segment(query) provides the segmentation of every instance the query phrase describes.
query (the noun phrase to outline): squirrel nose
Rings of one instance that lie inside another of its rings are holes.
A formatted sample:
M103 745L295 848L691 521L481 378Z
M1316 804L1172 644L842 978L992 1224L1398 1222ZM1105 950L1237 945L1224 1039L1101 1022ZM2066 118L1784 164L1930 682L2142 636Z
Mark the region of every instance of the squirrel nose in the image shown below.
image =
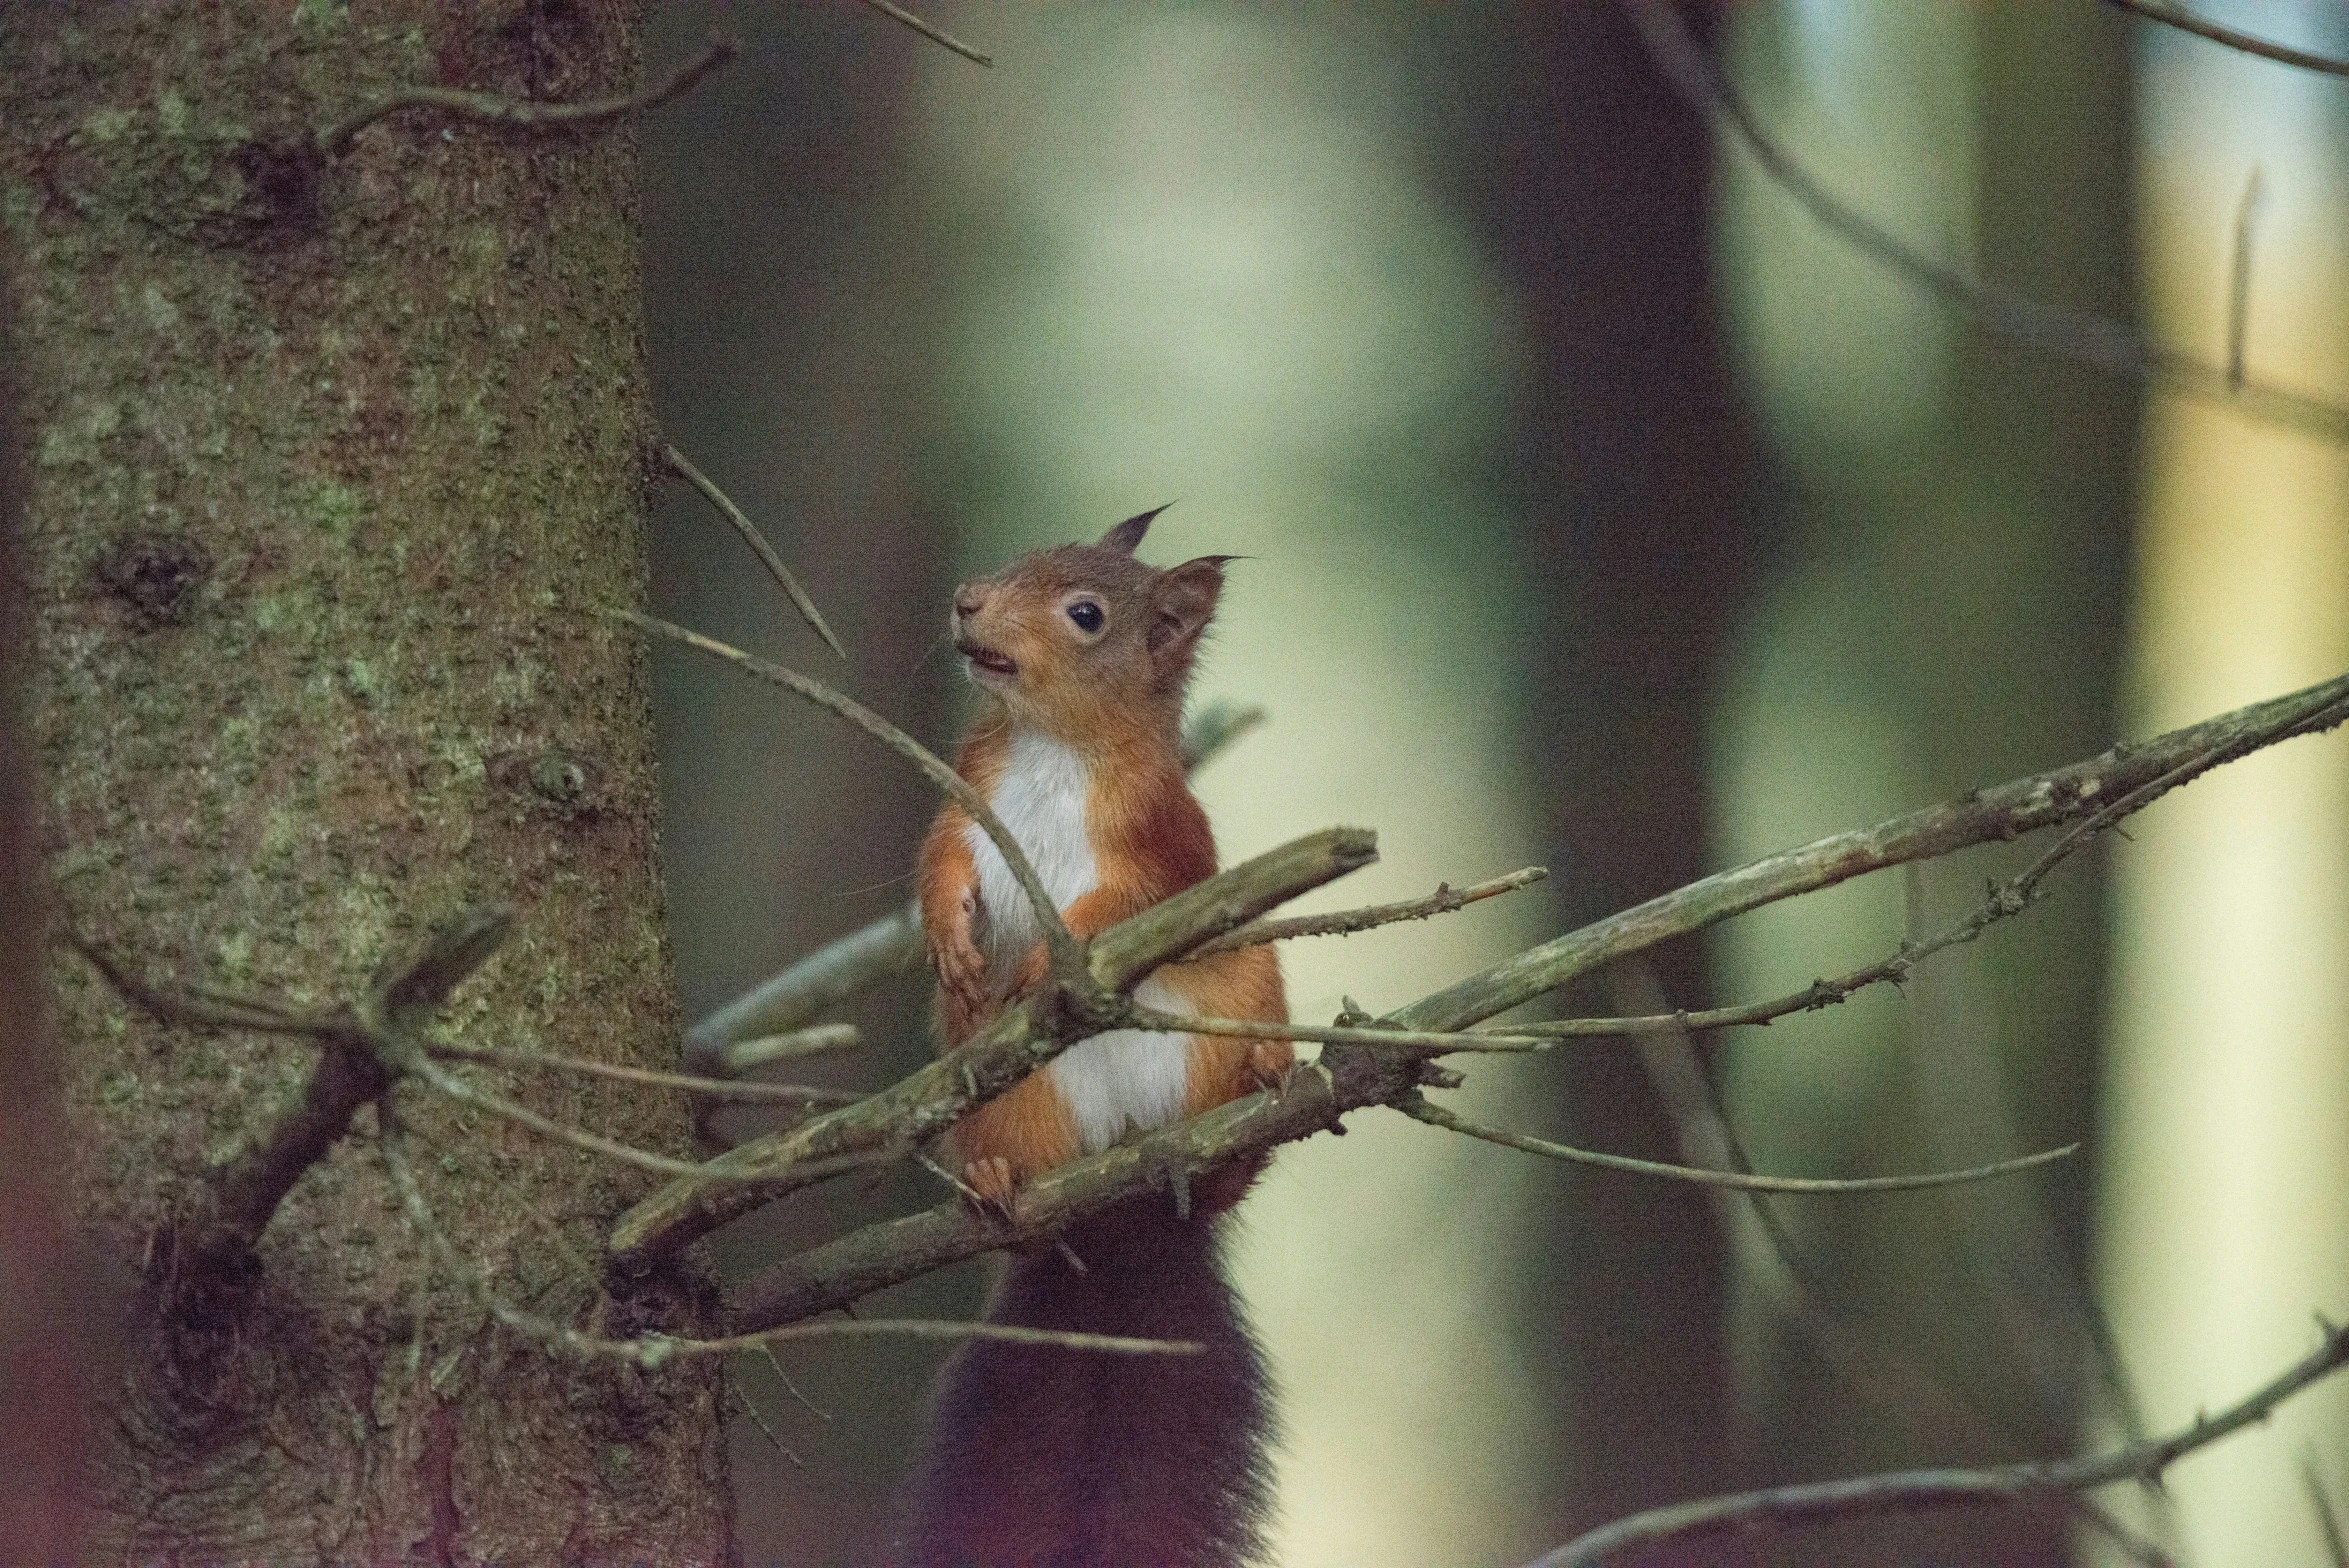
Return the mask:
M954 608L958 617L966 617L976 614L985 604L987 595L982 587L976 584L965 584L958 587L954 596Z

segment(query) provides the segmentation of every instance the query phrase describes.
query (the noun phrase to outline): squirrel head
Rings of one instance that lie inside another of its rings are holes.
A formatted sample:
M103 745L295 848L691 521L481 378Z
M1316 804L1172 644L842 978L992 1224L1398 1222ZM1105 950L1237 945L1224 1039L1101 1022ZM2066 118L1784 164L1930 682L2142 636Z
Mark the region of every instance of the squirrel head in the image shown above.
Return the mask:
M1133 552L1162 506L1120 522L1095 544L1063 546L1024 557L996 574L965 583L955 591L951 629L971 680L998 700L1014 720L1076 745L1142 723L1165 727L1179 722L1185 688L1200 641L1218 603L1227 556L1207 556L1162 570L1138 562Z

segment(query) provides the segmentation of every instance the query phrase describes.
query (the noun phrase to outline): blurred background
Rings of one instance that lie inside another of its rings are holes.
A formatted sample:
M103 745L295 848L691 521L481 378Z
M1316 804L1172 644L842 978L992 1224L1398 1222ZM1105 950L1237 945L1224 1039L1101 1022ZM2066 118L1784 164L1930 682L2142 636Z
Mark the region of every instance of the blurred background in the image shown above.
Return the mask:
M1241 553L1195 694L1262 703L1271 719L1199 778L1228 860L1335 821L1377 828L1383 862L1316 901L1346 906L1546 863L1548 885L1427 924L1294 946L1285 958L1297 1017L1391 1008L1512 949L1725 866L2328 677L2349 665L2349 457L2342 446L1990 337L1820 226L1674 98L1616 8L924 7L997 62L982 70L859 6L662 6L649 57L679 59L715 24L745 37L745 57L646 127L649 341L664 432L760 520L842 635L842 668L791 619L728 531L680 486L658 504L653 586L661 613L830 677L943 748L967 701L941 631L953 581L1169 500L1144 556ZM2229 766L2065 868L2048 902L1890 991L1748 1035L1699 1039L1696 1062L1761 1170L1835 1176L1961 1165L2085 1137L2082 1158L1995 1186L1862 1198L1714 1202L1702 1190L1552 1165L1379 1114L1284 1153L1242 1215L1238 1271L1285 1387L1278 1560L1289 1567L1509 1563L1629 1510L1704 1493L1895 1466L1996 1461L2112 1444L2231 1402L2313 1344L2310 1312L2349 1313L2349 742L2334 734ZM1776 0L1691 16L1770 130L1829 188L1925 255L2223 363L2244 193L2257 170L2244 350L2255 378L2349 402L2349 84L2250 58L2081 0L1999 8ZM707 664L659 660L669 890L686 1012L696 1015L905 899L928 790L845 730ZM883 1539L938 1351L868 1341L737 1365L733 1464L753 1563L869 1561ZM1785 993L1952 921L2043 846L1993 847L1772 908L1554 1002L1558 1012L1692 1007ZM2349 1385L2175 1470L2166 1500L2105 1495L2110 1515L2195 1565L2326 1561L2312 1487L2349 1504ZM1680 1159L1686 1061L1597 1041L1539 1061L1476 1060L1464 1104L1512 1127L1628 1154ZM2076 1515L2006 1511L1873 1523L1657 1562L2116 1562L2136 1560ZM913 1175L727 1233L729 1267L940 1192ZM925 984L915 975L858 1010L870 1044L834 1081L875 1085L927 1056ZM2349 13L2327 0L2204 8L2291 46L2349 55ZM974 1311L986 1276L977 1265L898 1291L896 1309Z

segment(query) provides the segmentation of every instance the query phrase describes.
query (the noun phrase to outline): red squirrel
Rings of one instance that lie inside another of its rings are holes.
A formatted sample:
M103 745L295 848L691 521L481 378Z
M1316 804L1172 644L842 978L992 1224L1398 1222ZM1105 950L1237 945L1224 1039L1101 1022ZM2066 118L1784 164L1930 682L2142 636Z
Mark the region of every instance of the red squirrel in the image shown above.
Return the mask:
M1204 1343L1202 1356L1131 1356L973 1340L947 1367L916 1483L910 1561L924 1568L1057 1568L1232 1564L1258 1557L1268 1493L1262 1450L1271 1426L1262 1356L1220 1271L1216 1216L1239 1200L1258 1170L1252 1163L1193 1185L1186 1214L1166 1196L1137 1200L1070 1229L1064 1244L1017 1256L989 1311L992 1322ZM1085 939L1217 871L1213 833L1186 783L1178 730L1189 672L1220 595L1225 557L1202 557L1162 571L1134 557L1156 510L1121 522L1097 543L1045 550L956 589L951 617L956 647L986 698L956 764L1019 843L1072 935ZM985 1203L1010 1208L1022 1183L1083 1155L1278 1082L1294 1060L1289 1042L1120 1029L1081 1041L1002 1095L967 1114L949 1136L965 1182ZM957 1048L1047 973L1038 920L997 849L967 814L950 801L938 815L920 854L920 909L938 992L943 1049ZM1138 1000L1162 1012L1284 1022L1288 1013L1275 952L1260 945L1164 966L1134 989Z

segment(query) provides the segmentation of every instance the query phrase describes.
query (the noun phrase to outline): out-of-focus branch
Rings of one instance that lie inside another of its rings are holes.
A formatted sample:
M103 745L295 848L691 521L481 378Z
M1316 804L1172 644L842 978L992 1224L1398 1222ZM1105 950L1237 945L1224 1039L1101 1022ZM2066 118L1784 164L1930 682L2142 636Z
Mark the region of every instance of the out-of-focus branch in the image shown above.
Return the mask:
M627 96L565 103L512 99L482 92L436 87L410 87L381 98L317 132L315 141L319 156L330 160L344 155L360 132L386 117L408 111L423 110L527 132L564 132L594 129L654 109L686 93L737 53L740 45L724 35L713 35L702 51L661 80Z
M2142 338L2123 326L2099 316L2038 301L1981 281L1910 246L1828 189L1763 128L1751 109L1685 27L1673 0L1621 0L1660 72L1685 101L1726 139L1743 147L1768 176L1829 230L1855 249L1900 273L1985 329L2004 337L2178 394L2226 405L2256 420L2300 430L2333 442L2349 442L2349 408L2257 380L2231 378L2227 370Z
M2239 52L2318 73L2336 76L2349 76L2349 62L2286 47L2147 0L2105 0L2119 10L2203 38Z
M744 1042L796 1031L880 983L923 962L923 939L917 906L911 903L810 953L780 973L706 1015L685 1036L686 1062L704 1073L737 1075L755 1063L735 1061L736 1048ZM1210 704L1185 723L1183 742L1186 769L1196 771L1265 719L1262 708L1221 701Z
M1090 993L1052 990L1006 1010L980 1037L860 1103L781 1133L753 1140L707 1163L700 1178L671 1183L623 1214L610 1236L611 1265L624 1277L764 1201L822 1180L853 1163L877 1156L897 1159L946 1129L964 1110L1004 1090L1078 1040L1116 1022L1129 1004L1114 996L1099 1011L1088 1005ZM1130 986L1159 965L1299 894L1359 868L1376 857L1374 836L1361 830L1335 829L1312 835L1231 868L1098 936L1090 946L1089 980L1111 994Z
M1531 1568L1594 1568L1616 1554L1727 1532L1780 1531L1863 1515L1919 1513L1972 1504L2031 1505L2123 1481L2157 1483L2172 1463L2265 1418L2287 1399L2349 1363L2349 1330L2326 1324L2321 1343L2309 1355L2236 1404L2163 1437L2101 1455L2058 1461L2034 1461L1981 1469L1940 1469L1894 1472L1836 1481L1771 1488L1646 1511L1593 1530L1537 1560Z

